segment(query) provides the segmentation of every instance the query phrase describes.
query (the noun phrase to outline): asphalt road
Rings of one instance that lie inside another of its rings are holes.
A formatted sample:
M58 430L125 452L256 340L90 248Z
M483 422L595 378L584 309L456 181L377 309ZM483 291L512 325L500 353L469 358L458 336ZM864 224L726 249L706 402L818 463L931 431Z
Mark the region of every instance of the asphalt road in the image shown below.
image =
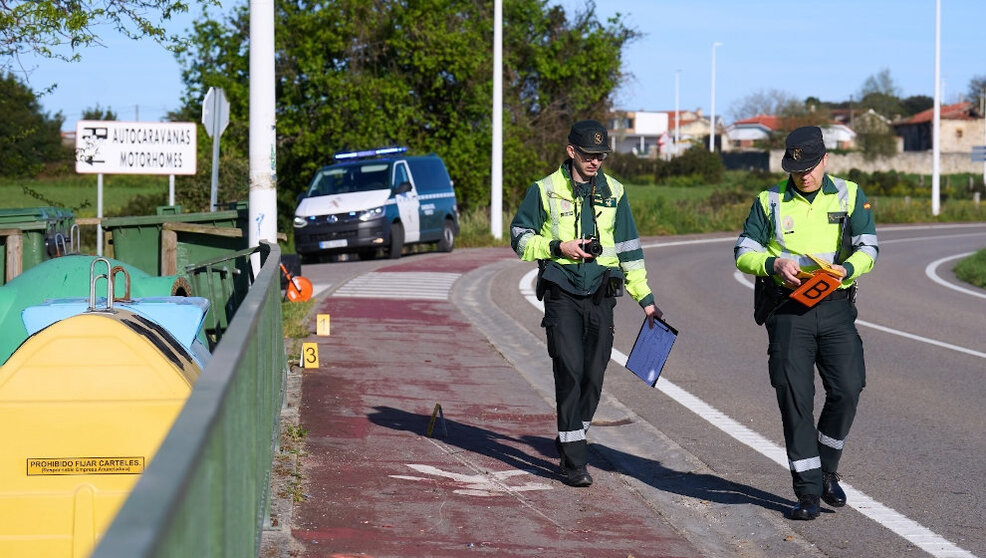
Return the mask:
M882 250L875 270L860 281L858 325L867 361L867 382L841 464L844 481L867 497L890 509L872 512L876 520L848 507L793 527L825 555L836 557L927 555L914 544L930 538L934 555L964 551L986 557L986 483L986 419L982 409L986 391L986 292L956 281L951 271L955 259L937 266L938 277L970 292L955 291L931 279L925 268L940 259L982 249L986 244L986 224L877 228ZM644 239L650 283L666 319L681 331L659 384L668 381L783 449L779 412L766 373L766 331L752 321L752 282L736 278L732 256L733 235ZM726 479L786 498L793 498L788 470L719 429L662 390L642 389L638 379L611 363L605 389ZM618 304L616 350L629 353L643 314L628 298ZM498 297L516 296L517 286L530 268L519 264L498 281ZM515 318L539 336L539 310L528 303L511 305ZM823 390L816 380L816 416L821 407ZM890 525L914 539L910 540L886 527ZM767 505L764 513L779 513Z
M986 247L986 224L956 225L878 227L881 251L875 270L860 281L858 325L866 353L867 379L856 421L846 445L840 472L849 490L849 507L828 511L812 522L789 522L791 527L821 554L834 557L887 556L986 556L986 458L986 419L982 409L986 391L982 381L986 367L986 291L957 282L951 272L954 259L932 266L940 260ZM681 331L657 389L650 389L616 362L609 366L605 390L738 490L732 501L774 521L793 498L788 470L777 462L783 443L779 414L766 371L766 331L752 320L752 282L733 271L733 235L643 238L650 283L667 320ZM490 285L490 298L535 340L543 340L539 311L522 293L534 264L519 261L502 267ZM322 286L338 285L355 276L395 262L377 261L306 265L303 273ZM627 297L617 305L615 349L628 355L644 313ZM817 381L816 415L824 393ZM762 442L743 443L744 431Z

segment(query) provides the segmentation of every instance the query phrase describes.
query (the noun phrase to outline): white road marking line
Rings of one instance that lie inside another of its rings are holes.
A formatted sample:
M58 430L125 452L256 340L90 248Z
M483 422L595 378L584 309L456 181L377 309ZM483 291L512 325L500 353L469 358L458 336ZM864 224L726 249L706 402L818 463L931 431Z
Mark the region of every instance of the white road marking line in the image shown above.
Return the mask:
M970 256L975 252L968 252L943 258L929 263L925 270L926 275L933 281L943 286L963 293L982 298L986 298L986 296L983 292L970 290L948 282L937 275L937 268L942 264L949 261Z
M516 469L482 474L464 474L445 471L433 466L421 464L405 464L410 468L420 473L450 480L464 486L452 492L457 494L486 497L519 492L547 490L552 490L552 485L536 482L526 482L521 485L510 485L503 481L509 478L524 475L530 475L530 472ZM437 479L407 475L387 475L391 478L416 481L433 481Z
M413 299L436 300L448 300L450 291L454 282L462 275L457 273L423 272L371 272L352 279L344 284L331 295L335 297L346 297L409 300Z
M840 483L847 495L847 504L866 516L937 558L976 558L974 555L896 511L878 502L846 483ZM655 387L686 408L733 438L789 470L789 466L785 450L764 437L748 428L666 379L662 378ZM519 285L520 293L533 305L543 311L543 304L535 298L533 284L537 274L536 269L522 276ZM611 359L625 367L627 356L614 348ZM740 282L746 284L742 273L737 270ZM668 243L663 245L674 245L682 243Z

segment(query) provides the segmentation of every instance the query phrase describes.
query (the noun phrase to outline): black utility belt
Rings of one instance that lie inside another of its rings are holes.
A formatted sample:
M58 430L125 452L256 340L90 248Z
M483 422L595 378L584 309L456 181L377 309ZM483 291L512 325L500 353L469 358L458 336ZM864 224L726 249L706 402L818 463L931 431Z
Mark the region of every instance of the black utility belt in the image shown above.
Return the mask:
M610 298L623 296L624 291L623 286L624 282L622 278L616 277L605 277L605 279L595 291L588 294L574 293L565 289L551 281L543 280L545 290L552 299L559 299L562 295L576 299L591 299L597 304L604 298Z

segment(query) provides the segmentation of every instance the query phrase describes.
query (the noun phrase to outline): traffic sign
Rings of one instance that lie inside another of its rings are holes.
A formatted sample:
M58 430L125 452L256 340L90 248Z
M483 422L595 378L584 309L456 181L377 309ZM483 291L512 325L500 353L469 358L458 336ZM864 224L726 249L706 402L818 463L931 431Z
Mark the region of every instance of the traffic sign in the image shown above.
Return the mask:
M211 137L217 137L221 135L228 125L229 121L229 113L230 105L226 97L222 88L210 87L205 97L202 108L202 121L207 133Z
M84 121L77 121L76 134L76 172L83 174L138 174L161 175L194 175L196 171L196 125L192 123L128 122L118 121Z
M210 193L210 211L215 211L217 206L218 190L218 171L220 151L219 139L229 122L229 112L230 106L222 88L210 87L203 102L202 113L202 122L208 134L213 139L211 184Z

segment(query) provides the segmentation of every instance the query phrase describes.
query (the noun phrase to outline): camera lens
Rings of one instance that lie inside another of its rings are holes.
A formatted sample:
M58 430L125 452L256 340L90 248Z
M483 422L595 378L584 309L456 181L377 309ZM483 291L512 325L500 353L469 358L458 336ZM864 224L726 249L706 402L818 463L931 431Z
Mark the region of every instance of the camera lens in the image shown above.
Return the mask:
M595 238L590 238L589 242L585 244L586 249L585 251L591 254L595 257L601 256L602 252L602 247L600 242Z

